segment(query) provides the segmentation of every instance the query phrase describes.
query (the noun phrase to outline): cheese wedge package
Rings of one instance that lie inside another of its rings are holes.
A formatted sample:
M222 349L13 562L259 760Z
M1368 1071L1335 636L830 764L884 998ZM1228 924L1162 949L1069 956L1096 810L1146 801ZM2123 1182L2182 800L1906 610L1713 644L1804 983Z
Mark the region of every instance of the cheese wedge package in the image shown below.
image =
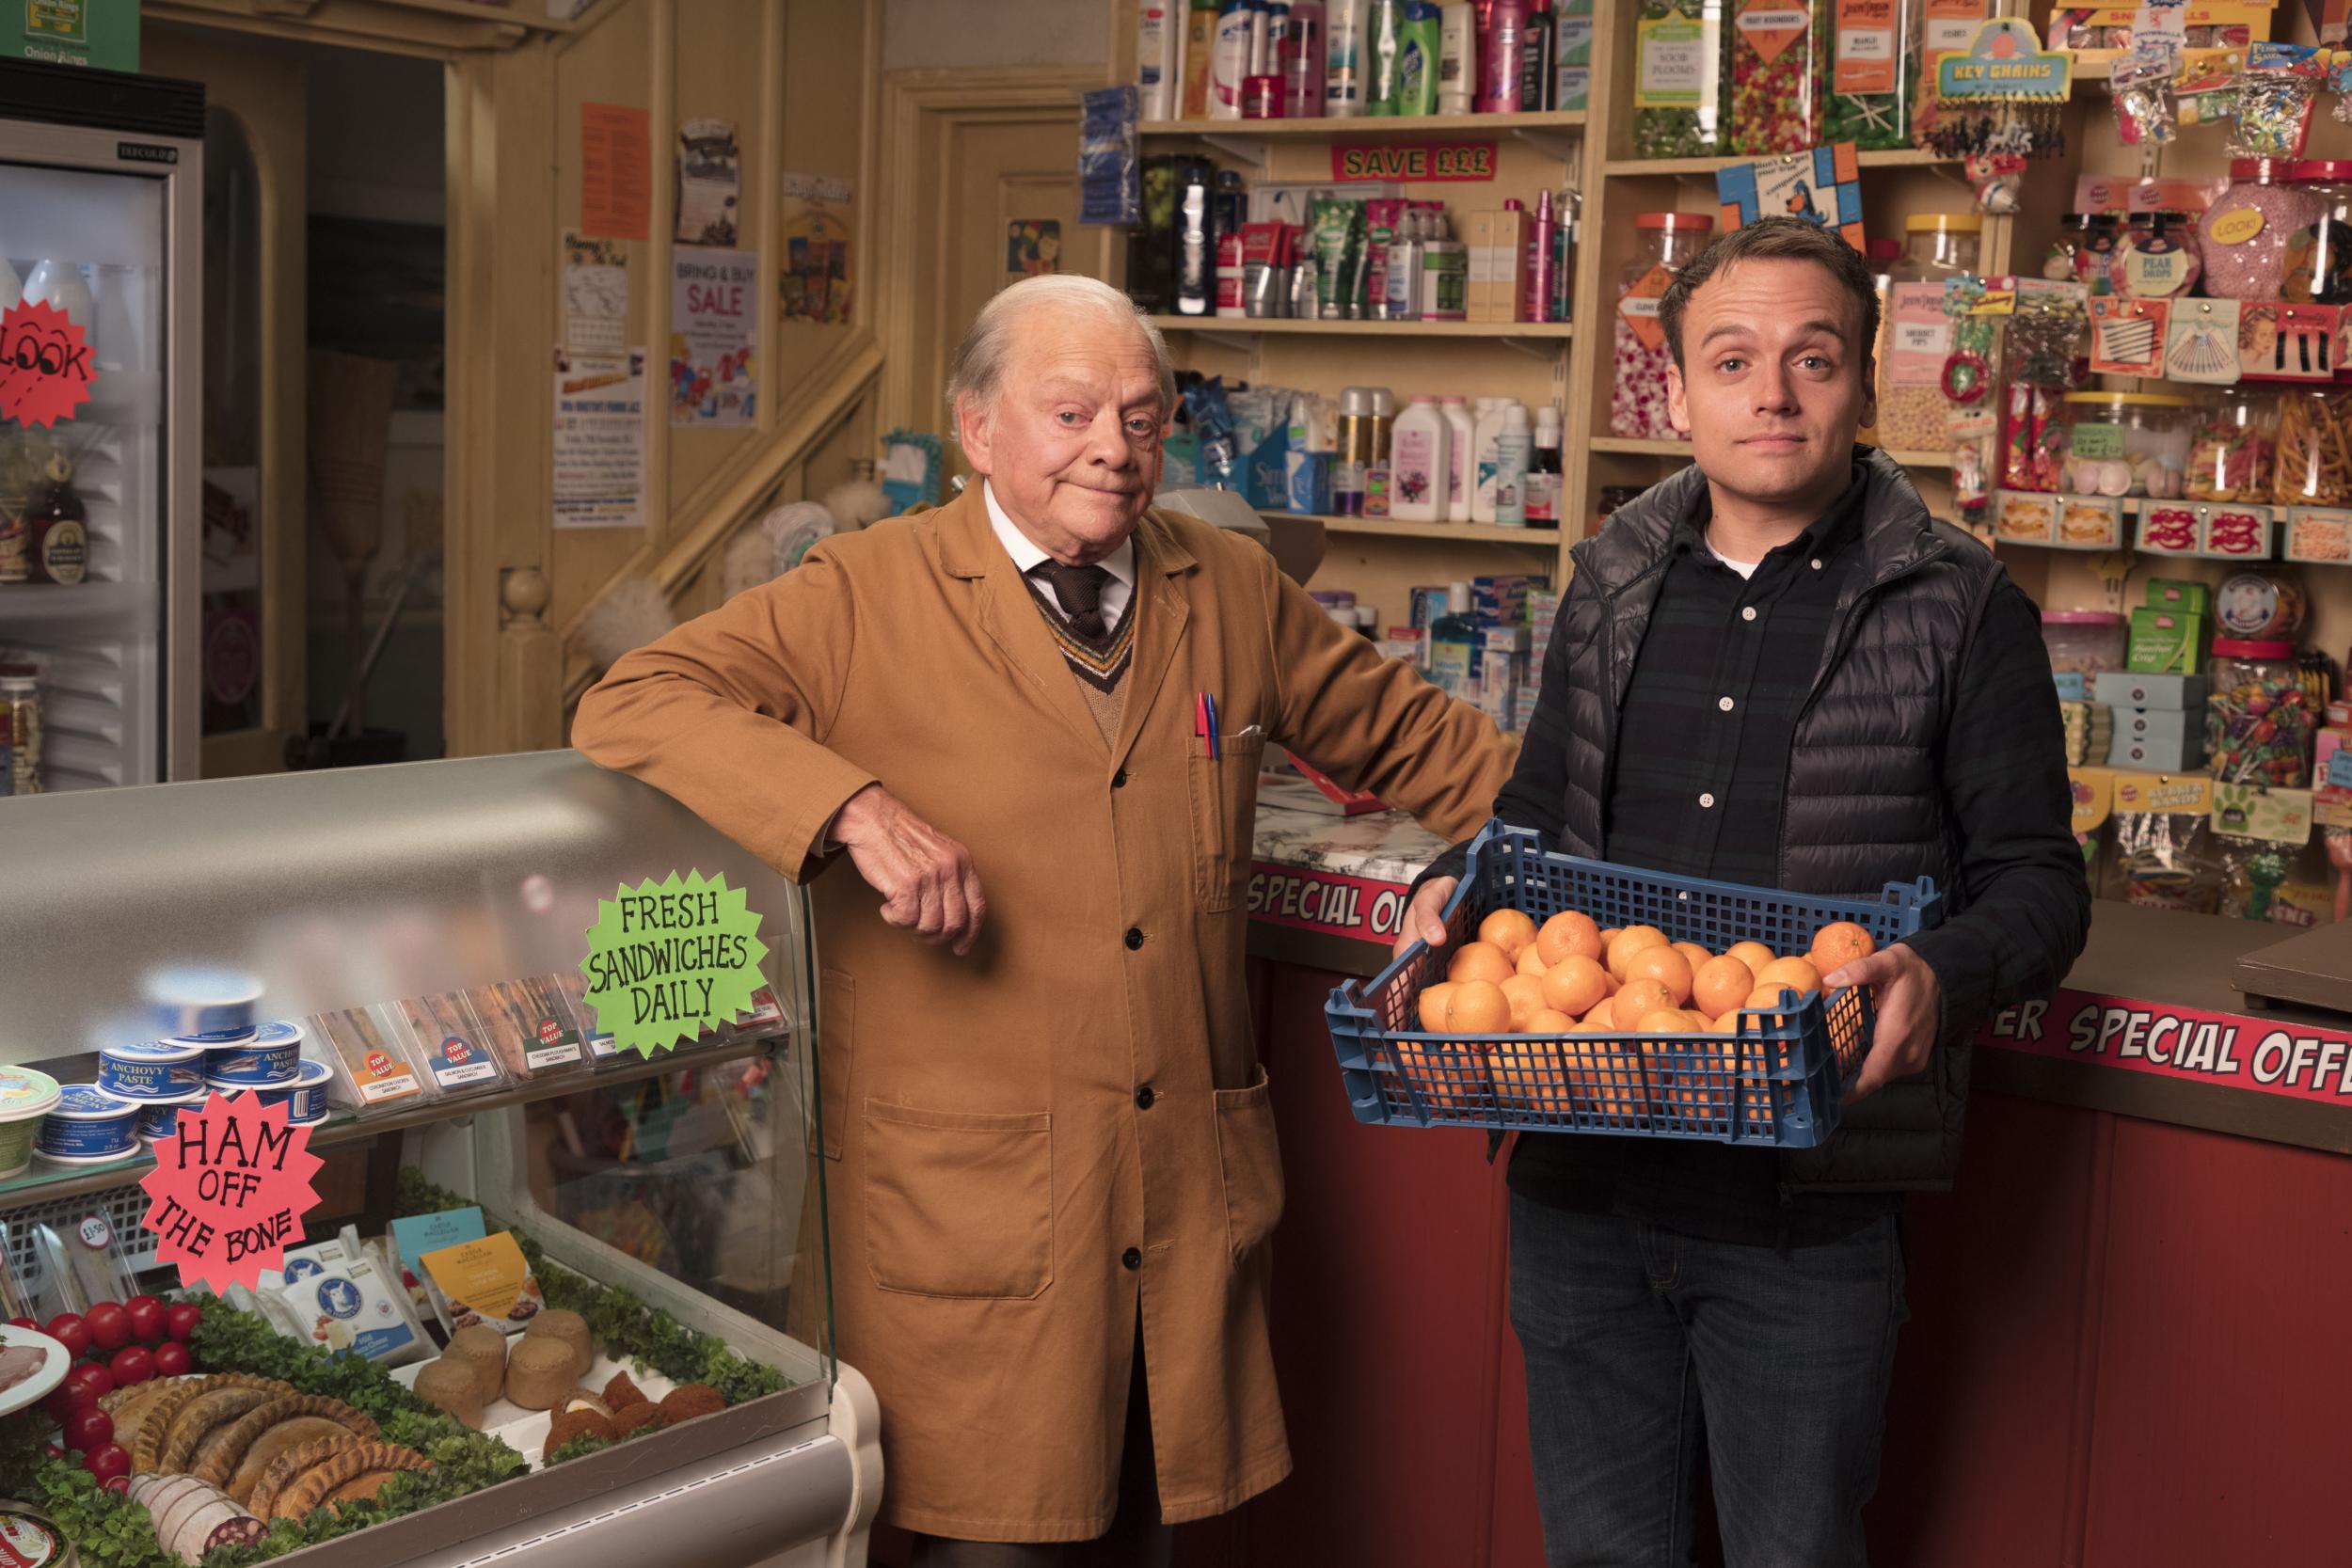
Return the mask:
M521 1333L545 1306L541 1287L511 1233L503 1231L426 1253L421 1259L428 1289L434 1293L436 1307L452 1332L481 1323L513 1335Z

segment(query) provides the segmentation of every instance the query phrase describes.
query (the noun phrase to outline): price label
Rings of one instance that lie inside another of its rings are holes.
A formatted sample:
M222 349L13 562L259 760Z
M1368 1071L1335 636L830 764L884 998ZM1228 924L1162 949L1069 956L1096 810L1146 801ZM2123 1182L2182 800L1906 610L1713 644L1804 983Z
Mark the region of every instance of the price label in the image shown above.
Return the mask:
M252 1094L215 1094L199 1106L183 1107L172 1133L153 1146L157 1164L140 1181L151 1201L141 1224L157 1238L157 1261L178 1264L183 1286L221 1292L232 1284L255 1289L263 1271L282 1268L285 1249L303 1241L301 1216L320 1201L311 1182L323 1162L309 1151L310 1127L289 1124L286 1103L259 1104Z

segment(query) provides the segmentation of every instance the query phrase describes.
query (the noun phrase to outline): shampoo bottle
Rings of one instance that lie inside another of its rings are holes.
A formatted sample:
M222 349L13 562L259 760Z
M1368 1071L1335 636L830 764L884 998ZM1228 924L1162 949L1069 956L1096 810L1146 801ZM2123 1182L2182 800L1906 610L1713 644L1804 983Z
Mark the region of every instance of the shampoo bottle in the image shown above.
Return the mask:
M1453 522L1470 522L1473 476L1472 462L1474 421L1461 395L1442 397L1438 406L1450 428L1450 458L1445 509L1441 519Z
M1391 516L1401 520L1445 521L1451 463L1452 428L1438 404L1426 396L1416 397L1395 420L1391 436Z

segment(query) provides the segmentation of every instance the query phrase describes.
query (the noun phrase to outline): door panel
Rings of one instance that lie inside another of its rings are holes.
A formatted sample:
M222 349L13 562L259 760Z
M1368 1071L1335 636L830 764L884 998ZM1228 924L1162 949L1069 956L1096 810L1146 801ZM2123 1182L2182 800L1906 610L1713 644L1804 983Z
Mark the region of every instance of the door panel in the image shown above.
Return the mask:
M305 732L304 405L306 166L305 82L301 64L203 31L150 24L143 35L143 69L157 74L202 82L207 94L203 358L202 776L215 777L279 770L288 740Z

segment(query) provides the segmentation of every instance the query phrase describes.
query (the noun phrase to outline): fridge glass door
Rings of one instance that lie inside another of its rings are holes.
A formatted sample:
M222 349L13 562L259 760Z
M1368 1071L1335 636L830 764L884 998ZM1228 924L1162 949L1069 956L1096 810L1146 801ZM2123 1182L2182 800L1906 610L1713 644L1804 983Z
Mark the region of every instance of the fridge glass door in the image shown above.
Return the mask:
M12 515L26 531L24 558L15 561L0 546L0 664L30 664L38 680L39 721L13 724L7 793L78 789L160 781L165 769L164 633L167 578L165 468L167 184L164 177L0 163L0 306L15 305L17 292L62 310L87 336L98 377L72 417L41 428L0 420L0 530Z

